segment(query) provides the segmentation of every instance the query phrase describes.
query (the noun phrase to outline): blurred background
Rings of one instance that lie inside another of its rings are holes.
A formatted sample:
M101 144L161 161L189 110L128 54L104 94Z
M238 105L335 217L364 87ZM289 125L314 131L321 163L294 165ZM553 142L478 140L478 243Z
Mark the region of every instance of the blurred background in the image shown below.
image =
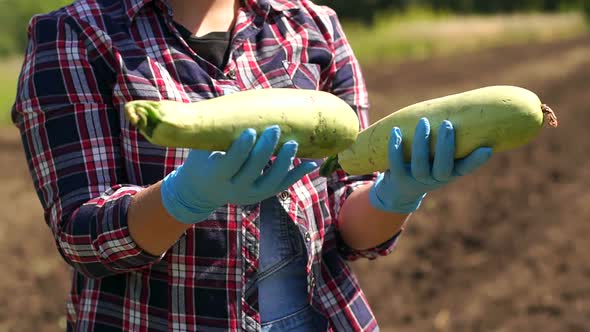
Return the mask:
M577 332L590 331L590 209L590 134L590 0L355 0L316 1L337 10L349 39L361 63L370 93L373 121L404 106L420 101L487 85L510 84L522 86L535 92L557 112L561 125L555 129L546 127L532 143L524 147L496 155L484 169L441 190L430 194L409 224L395 252L390 256L373 261L358 261L353 265L384 331L510 331ZM8 118L26 41L25 29L32 14L53 10L70 2L63 0L0 0L0 164L1 172L0 259L4 268L0 280L0 331L64 331L64 303L69 283L69 270L55 249L30 180L18 134Z

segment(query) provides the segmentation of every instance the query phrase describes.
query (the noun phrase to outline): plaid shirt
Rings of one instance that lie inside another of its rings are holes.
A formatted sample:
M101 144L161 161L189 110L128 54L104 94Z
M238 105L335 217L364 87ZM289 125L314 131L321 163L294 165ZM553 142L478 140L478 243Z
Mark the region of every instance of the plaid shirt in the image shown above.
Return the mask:
M367 94L358 64L344 35L335 13L330 8L314 5L308 0L293 1L243 0L233 32L230 59L225 68L220 70L202 59L186 44L173 24L171 8L162 0L80 0L68 6L33 18L28 31L29 39L12 116L20 132L32 179L60 254L74 269L73 283L67 305L69 331L243 331L260 330L255 281L259 259L259 204L247 206L226 205L214 212L208 220L190 228L163 256L156 257L142 250L130 236L127 225L127 212L132 196L162 178L183 162L188 150L159 147L149 144L127 121L122 110L127 100L142 99L195 102L238 90L278 87L326 90L340 97L356 110L363 127L367 125ZM332 178L321 178L315 171L278 196L283 206L299 228L307 249L308 298L311 304L328 318L331 331L373 331L379 329L367 301L346 261L362 257L372 259L391 252L398 236L375 248L359 252L347 247L339 236L337 216L343 201L359 186L374 180L375 174L354 177L338 171Z

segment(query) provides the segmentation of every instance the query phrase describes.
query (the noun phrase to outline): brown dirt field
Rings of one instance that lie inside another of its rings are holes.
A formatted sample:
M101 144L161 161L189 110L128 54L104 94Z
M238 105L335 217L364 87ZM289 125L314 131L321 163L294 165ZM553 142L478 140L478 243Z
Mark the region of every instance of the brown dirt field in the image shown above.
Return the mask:
M556 129L546 128L534 142L522 148L496 155L484 169L441 190L430 194L423 206L413 217L393 255L370 262L355 262L354 267L384 331L512 331L577 332L590 331L590 260L585 256L590 250L590 191L586 189L590 184L590 136L586 132L590 118L590 35L575 39L545 44L510 47L439 59L372 66L364 69L375 112L391 111L414 102L486 85L513 84L532 89L559 114L560 126ZM4 185L0 190L5 212L0 215L0 257L5 271L0 280L0 331L63 331L65 296L69 285L69 271L57 253L48 230L44 224L39 204L32 187L15 128L0 130L0 167L4 170L0 175Z
M590 331L590 261L587 256L590 249L590 190L590 137L587 132L590 115L590 36L549 44L512 47L436 60L406 63L390 67L367 68L367 81L376 110L395 109L417 101L487 85L512 84L526 87L534 91L559 114L560 126L555 129L545 128L534 142L522 148L496 155L490 163L473 175L428 196L423 208L414 215L395 253L384 259L354 264L383 329L389 331L512 331L576 332Z

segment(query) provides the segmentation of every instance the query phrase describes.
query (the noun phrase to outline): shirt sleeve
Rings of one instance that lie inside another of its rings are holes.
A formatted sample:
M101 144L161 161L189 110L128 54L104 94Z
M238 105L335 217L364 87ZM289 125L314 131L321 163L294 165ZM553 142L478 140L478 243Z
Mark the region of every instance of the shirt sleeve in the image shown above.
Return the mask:
M28 43L18 84L16 100L12 110L12 120L20 131L24 150L35 189L44 210L44 217L53 234L59 251L66 261L78 271L90 277L101 277L147 267L161 259L142 250L130 236L127 223L127 212L133 195L141 191L144 187L125 183L127 179L121 155L119 113L112 107L111 90L115 78L110 69L109 59L103 56L106 51L97 49L95 42L86 35L90 30L63 14L52 13L33 17L28 28ZM97 38L108 38L104 36L93 36Z
M321 9L326 12L332 32L334 56L328 88L330 92L338 96L349 104L356 112L359 119L361 130L370 125L368 111L369 107L368 94L360 66L346 37L336 14L333 10L327 7ZM350 175L339 169L328 180L328 188L331 208L336 230L338 229L339 222L338 218L341 207L346 199L357 189L363 185L373 183L379 173L374 173L362 175ZM356 250L346 245L337 231L336 237L339 251L345 259L352 260L362 257L372 259L389 254L393 249L399 237L399 233L384 243L376 247L363 250Z

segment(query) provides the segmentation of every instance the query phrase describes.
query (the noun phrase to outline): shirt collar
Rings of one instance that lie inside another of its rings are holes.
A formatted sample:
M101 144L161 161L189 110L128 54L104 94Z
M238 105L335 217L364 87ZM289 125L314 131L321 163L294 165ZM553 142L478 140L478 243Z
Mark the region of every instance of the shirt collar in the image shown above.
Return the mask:
M248 9L260 15L265 16L271 11L279 12L295 10L300 7L299 1L277 0L241 0L244 6ZM141 9L148 4L157 0L123 0L127 16L132 21L134 18ZM170 13L171 13L171 8L167 5L165 0L162 0Z
M299 1L277 0L241 0L248 8L261 10L267 13L271 11L280 12L293 10L298 9L300 5Z
M131 22L134 18L141 9L149 3L153 1L154 0L123 0L123 2L127 16Z
M300 8L300 1L296 1L278 0L273 0L275 1L271 1L271 5L274 10L279 11L288 11L295 10Z

